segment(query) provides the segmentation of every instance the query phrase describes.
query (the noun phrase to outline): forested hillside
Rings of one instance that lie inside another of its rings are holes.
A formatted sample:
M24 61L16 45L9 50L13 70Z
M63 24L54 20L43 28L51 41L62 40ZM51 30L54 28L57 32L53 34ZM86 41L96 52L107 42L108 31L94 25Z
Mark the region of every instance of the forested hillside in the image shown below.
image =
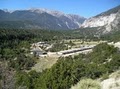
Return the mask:
M0 89L2 86L2 89L15 89L15 72L17 71L26 70L30 70L32 66L36 63L36 59L38 59L34 57L27 54L30 54L30 49L31 43L39 41L51 41L55 40L60 39L61 33L56 31L42 30L33 30L17 29L5 29L1 28L0 31Z
M107 45L107 43L102 43L104 44L100 44L93 49L93 52L90 53L86 55L81 54L77 56L73 57L71 56L64 58L60 58L56 64L52 66L52 68L46 70L41 73L37 73L34 71L28 72L30 73L22 72L18 71L16 77L17 85L18 87L22 86L27 87L30 89L40 89L38 88L47 89L68 89L73 85L77 83L79 81L84 78L88 78L95 79L100 78L105 79L111 73L119 69L120 67L120 54L117 48L115 48L112 46Z
M108 34L104 35L101 36L101 39L109 41L111 41L115 42L120 41L120 31L118 30L119 31L112 32Z
M79 31L78 30L74 31L60 31L42 30L38 30L12 29L2 29L1 27L0 32L0 80L0 84L3 89L31 89L67 89L71 88L72 85L74 85L82 79L85 78L97 79L100 78L105 79L111 73L119 69L120 67L120 53L118 49L113 46L108 45L107 43L103 43L96 46L91 53L87 54L80 54L73 57L74 56L64 57L60 57L56 64L55 64L49 69L47 69L42 72L38 72L31 70L31 67L35 65L37 61L35 61L39 58L29 55L30 51L30 44L36 42L41 41L54 42L54 41L58 42L59 40L68 39L78 38L80 39L84 38L83 40L88 39L88 38L92 40L100 40L100 38L96 37L92 37L92 35L88 36L79 35ZM88 32L84 32L82 33L86 33ZM106 40L105 37L104 40ZM60 50L62 46L61 45Z

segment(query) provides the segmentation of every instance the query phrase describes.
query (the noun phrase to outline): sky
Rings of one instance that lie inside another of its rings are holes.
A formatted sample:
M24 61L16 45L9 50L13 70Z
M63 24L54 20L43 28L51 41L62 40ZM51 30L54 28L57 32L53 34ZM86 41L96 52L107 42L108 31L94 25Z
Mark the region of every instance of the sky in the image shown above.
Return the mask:
M44 8L52 10L57 10L63 12L67 14L75 14L88 18L94 16L110 9L119 5L120 5L120 0L0 0L0 9L16 10L35 8Z

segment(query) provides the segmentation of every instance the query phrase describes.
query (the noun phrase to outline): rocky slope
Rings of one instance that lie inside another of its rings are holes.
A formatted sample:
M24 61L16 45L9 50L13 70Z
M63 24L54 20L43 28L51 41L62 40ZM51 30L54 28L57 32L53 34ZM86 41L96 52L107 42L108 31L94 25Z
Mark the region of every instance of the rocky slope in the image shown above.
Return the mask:
M118 29L119 24L120 26L120 6L118 6L114 8L100 14L96 16L90 18L84 21L84 22L81 26L81 28L89 28L98 27L98 30L97 28L98 32L104 33L104 34L112 31L117 28Z
M116 72L115 72L110 75L108 79L102 81L101 84L101 89L120 89L120 70Z
M56 11L45 9L39 9L31 8L33 9L25 10L18 10L14 11L4 10L0 10L0 27L5 27L22 28L36 28L41 29L39 28L46 29L75 29L80 27L83 22L86 18L76 15L67 14L61 13L63 12Z

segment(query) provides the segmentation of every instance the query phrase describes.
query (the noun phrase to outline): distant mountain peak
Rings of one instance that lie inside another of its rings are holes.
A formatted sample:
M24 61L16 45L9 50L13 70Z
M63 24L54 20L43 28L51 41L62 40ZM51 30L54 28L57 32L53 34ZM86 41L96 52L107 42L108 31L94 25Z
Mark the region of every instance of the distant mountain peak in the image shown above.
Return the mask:
M10 13L14 12L14 10L2 9L5 13L6 12Z
M8 14L11 12L8 11L10 10L4 10L6 11L1 10L0 15L0 26L5 26L9 27L10 26L18 28L27 28L31 29L29 28L45 29L57 29L55 30L62 29L75 29L79 28L82 23L84 22L85 18L78 15L65 14L65 13L59 11L46 9L42 8L30 8L32 9L22 10L16 10L10 14ZM5 12L10 12L7 13ZM20 24L17 24L18 23Z
M32 12L36 12L42 14L40 13L45 13L45 12L54 16L58 16L65 15L64 13L59 11L47 9L45 8L30 8L32 9L28 9Z

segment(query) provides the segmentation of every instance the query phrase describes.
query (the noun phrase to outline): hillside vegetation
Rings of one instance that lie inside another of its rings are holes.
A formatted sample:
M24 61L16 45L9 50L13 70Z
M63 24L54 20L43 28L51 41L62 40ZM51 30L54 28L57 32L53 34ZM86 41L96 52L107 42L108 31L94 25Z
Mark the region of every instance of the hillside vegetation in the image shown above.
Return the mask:
M70 33L74 33L74 31L72 31L65 33L67 31L61 31L41 30L34 30L14 29L0 29L0 84L1 82L0 88L2 87L5 89L9 88L10 89L61 89L68 89L70 88L84 78L96 79L100 78L105 79L111 73L119 69L120 67L120 54L118 49L113 46L108 45L107 43L103 43L96 46L91 53L87 54L80 54L76 56L72 57L73 56L65 57L60 57L56 64L55 64L49 69L47 69L42 72L37 72L33 70L31 72L31 67L33 67L36 63L37 58L29 55L30 51L30 44L38 41L57 42L60 40L67 39L78 38L80 39L81 37L74 34L70 34ZM62 47L64 47L64 43L63 45ZM88 39L86 38L87 39L82 39L84 40ZM62 49L60 46L59 48ZM92 37L91 40L93 40ZM98 39L93 39L96 40Z
M114 46L110 46L105 43L101 44L100 44L93 49L93 52L90 53L86 55L81 54L77 56L73 57L70 56L65 58L60 58L60 60L58 60L56 64L54 64L51 68L46 70L41 73L37 73L34 71L32 71L32 73L35 75L31 75L31 72L29 73L21 72L17 73L16 78L17 78L16 82L17 81L18 86L25 86L29 88L30 89L40 89L38 88L47 89L67 89L71 87L71 86L75 84L79 81L84 78L90 78L92 79L103 78L103 79L111 73L119 69L120 67L120 57L118 49L113 47ZM22 74L24 73L24 75Z

